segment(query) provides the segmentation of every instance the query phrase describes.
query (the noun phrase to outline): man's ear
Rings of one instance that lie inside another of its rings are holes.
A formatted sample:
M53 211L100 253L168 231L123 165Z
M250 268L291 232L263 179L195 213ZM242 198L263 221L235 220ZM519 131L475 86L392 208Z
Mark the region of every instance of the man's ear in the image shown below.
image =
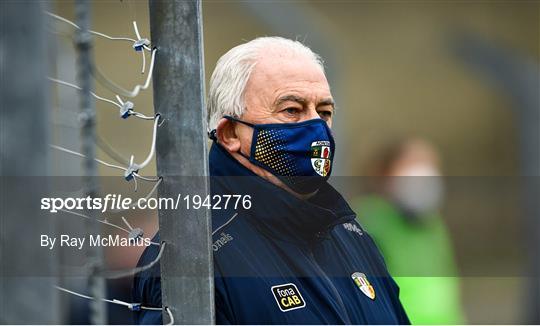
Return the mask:
M216 134L219 144L223 146L227 151L232 153L239 152L241 147L241 143L239 138L236 132L235 123L225 118L221 118L218 123L216 130Z

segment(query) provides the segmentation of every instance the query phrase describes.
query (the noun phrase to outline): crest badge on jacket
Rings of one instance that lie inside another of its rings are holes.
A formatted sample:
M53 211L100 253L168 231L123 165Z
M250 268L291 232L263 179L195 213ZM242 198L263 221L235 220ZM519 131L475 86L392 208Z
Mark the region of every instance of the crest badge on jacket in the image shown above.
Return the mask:
M354 282L361 291L368 297L373 300L374 300L376 295L374 287L371 285L367 278L365 274L357 272L356 272L351 275L351 276Z

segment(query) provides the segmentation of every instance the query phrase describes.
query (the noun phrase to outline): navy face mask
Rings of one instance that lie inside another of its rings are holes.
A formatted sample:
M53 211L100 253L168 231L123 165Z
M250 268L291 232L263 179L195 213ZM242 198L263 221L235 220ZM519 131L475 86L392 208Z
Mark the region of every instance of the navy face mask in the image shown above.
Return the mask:
M317 191L329 177L331 173L335 144L331 131L325 121L321 119L314 119L296 123L253 124L228 116L224 117L230 120L244 124L253 128L251 149L249 157L240 152L240 154L254 164L272 173L294 191L301 194L308 194Z

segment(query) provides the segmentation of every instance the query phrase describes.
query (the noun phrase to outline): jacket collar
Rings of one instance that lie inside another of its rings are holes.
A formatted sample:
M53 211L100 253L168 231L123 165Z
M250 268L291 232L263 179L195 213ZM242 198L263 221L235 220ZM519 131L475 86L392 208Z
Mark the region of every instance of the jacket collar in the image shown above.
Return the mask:
M300 199L279 187L256 175L237 161L222 147L215 142L211 148L209 161L212 180L212 194L228 194L251 195L251 209L244 210L249 219L260 231L283 240L295 242L308 243L325 237L334 226L354 219L354 213L341 195L329 184L325 183L314 196L307 200Z

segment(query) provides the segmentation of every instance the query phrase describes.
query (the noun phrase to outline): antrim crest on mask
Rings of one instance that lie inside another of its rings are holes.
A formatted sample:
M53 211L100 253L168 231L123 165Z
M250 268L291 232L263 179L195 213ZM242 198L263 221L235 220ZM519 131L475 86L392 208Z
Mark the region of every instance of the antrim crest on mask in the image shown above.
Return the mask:
M312 166L316 173L321 176L326 177L330 173L331 165L331 146L329 141L316 141L311 143L311 162Z

